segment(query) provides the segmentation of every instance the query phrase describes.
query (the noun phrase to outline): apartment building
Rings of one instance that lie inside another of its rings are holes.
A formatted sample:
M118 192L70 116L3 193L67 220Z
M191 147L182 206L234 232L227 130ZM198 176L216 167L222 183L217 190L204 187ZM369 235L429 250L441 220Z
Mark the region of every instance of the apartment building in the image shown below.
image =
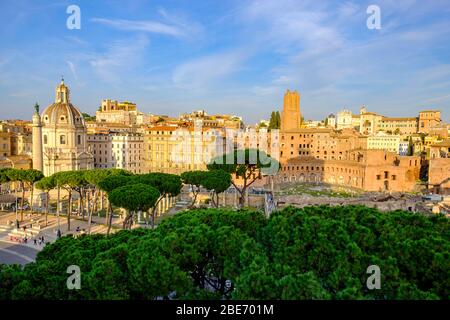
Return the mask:
M146 172L144 157L144 139L142 135L136 133L118 132L110 132L108 133L103 133L89 134L87 139L90 152L93 154L94 160L94 167L102 169L115 168L127 170L133 173L138 174Z
M222 130L202 127L155 126L146 130L144 138L145 143L145 158L146 166L150 172L162 172L166 173L179 174L186 171L197 170L206 170L206 166L214 156L223 151L225 141Z

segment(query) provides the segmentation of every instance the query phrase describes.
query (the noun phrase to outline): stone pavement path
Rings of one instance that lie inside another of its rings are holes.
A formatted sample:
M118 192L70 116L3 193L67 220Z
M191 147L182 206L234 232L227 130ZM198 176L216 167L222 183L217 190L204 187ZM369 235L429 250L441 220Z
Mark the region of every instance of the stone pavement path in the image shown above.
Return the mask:
M43 236L46 243L52 242L57 239L58 221L57 217L53 215L48 215L48 226L40 229L38 234L33 236L27 235L28 240L27 243L17 241L11 239L10 234L16 234L17 232L13 221L15 221L15 213L11 212L0 212L0 263L14 263L25 264L34 261L37 253L44 248L45 244L39 244L38 239ZM75 230L78 228L87 230L88 226L87 216L84 221L74 215L71 220L71 231L67 231L67 220L65 216L61 216L59 228L61 230L62 236L70 234L81 234ZM106 233L107 227L101 223L106 219L97 217L92 217L91 233ZM42 227L45 215L35 214L32 218L25 213L24 220L20 224L21 228L25 225L27 226L27 234L33 218L35 224L38 219ZM113 219L113 225L117 224L119 219ZM17 235L18 240L22 238L22 235ZM20 233L23 234L23 229L20 228ZM37 244L33 243L36 238Z
M19 264L23 265L28 263L34 261L35 258L39 250L22 245L9 242L1 241L0 239L0 263L9 264Z
M20 227L27 226L27 243L18 240L23 238L24 233L22 228L18 233L14 224L17 215L13 212L0 212L0 263L14 263L25 264L34 261L37 253L44 248L45 244L34 244L34 239L38 239L43 236L46 243L52 242L57 239L57 229L61 230L61 235L63 236L71 234L75 235L83 233L76 231L78 226L80 230L88 231L88 218L86 215L84 220L75 214L71 218L71 230L67 231L67 217L61 214L58 227L58 218L52 214L48 214L48 225L44 227L45 216L38 213L32 216L24 212L24 221L20 222ZM107 230L105 218L92 215L91 234L106 234ZM168 210L163 216L157 217L156 222L156 226L163 219L185 209L187 205L180 201L179 205ZM114 232L122 228L122 219L114 216L111 231ZM30 235L30 228L32 224L36 225L37 220L42 228L35 232L39 234ZM132 228L142 227L147 228L151 227L143 224L134 224ZM11 239L10 234L17 234L17 240Z

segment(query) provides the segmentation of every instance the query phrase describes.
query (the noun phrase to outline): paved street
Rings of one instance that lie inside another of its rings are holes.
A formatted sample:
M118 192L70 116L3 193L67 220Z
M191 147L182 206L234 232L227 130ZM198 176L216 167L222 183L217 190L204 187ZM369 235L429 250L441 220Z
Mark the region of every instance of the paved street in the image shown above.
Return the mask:
M38 252L38 250L30 247L3 241L0 240L0 263L9 264L19 264L23 265L28 263L34 261L35 258Z
M56 230L58 229L57 220L55 216L50 215L48 227L42 229L38 236L28 238L28 244L11 242L8 234L12 231L13 227L7 227L7 221L14 221L15 217L15 213L2 212L0 215L0 263L11 264L17 263L21 265L34 261L38 251L43 249L44 245L35 245L33 239L42 236L44 236L46 242L53 242L56 238ZM66 218L61 218L61 226L62 236L71 233L77 233L75 228L87 229L87 221L78 220L74 217L72 221L72 232L67 232ZM93 222L92 229L93 233L103 233L106 228L98 223L100 219L96 217ZM25 214L25 219L20 225L29 225L30 220ZM34 218L44 219L39 215L35 215Z
M9 235L16 226L10 225L11 221L15 221L16 217L15 212L10 212L4 211L0 213L0 263L11 264L17 263L21 265L34 261L36 255L44 246L39 244L35 245L33 240L43 236L46 242L52 242L56 240L58 227L58 218L53 214L48 215L48 223L47 227L43 227L40 231L38 235L28 237L28 243L19 243L11 242ZM74 213L71 220L71 231L67 231L67 221L65 216L61 215L59 227L62 233L62 236L72 234L76 235L81 234L82 230L88 231L88 224L87 217L83 220ZM105 222L105 218L93 214L92 218L91 233L94 234L98 233L105 234L107 229ZM24 221L20 222L21 227L25 225L28 227L33 223L32 219L40 221L41 227L45 217L37 212L31 217L28 212L24 212ZM180 206L175 206L171 208L161 217L157 217L157 225L162 218L170 216L186 207L184 203ZM113 225L112 232L122 229L122 218L116 216L113 220ZM132 228L141 227L147 227L142 224L134 224Z

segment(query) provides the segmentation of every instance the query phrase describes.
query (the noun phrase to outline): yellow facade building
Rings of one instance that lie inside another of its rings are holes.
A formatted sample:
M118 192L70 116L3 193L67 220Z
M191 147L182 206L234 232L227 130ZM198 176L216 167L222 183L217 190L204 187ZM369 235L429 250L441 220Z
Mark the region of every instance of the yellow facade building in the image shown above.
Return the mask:
M145 158L146 167L149 172L159 172L175 174L181 174L182 172L196 170L207 170L206 166L214 156L223 151L224 145L224 139L221 130L201 127L200 128L190 127L160 126L156 126L146 130L144 138Z
M379 132L378 134L371 136L367 137L367 149L384 150L396 153L397 154L399 153L399 149L401 138L400 136L396 135L389 135L382 132Z
M0 132L0 157L7 157L11 156L11 133L7 132Z
M377 127L377 131L382 131L397 134L412 134L417 132L418 122L418 118L412 117L399 118L381 117L378 123Z

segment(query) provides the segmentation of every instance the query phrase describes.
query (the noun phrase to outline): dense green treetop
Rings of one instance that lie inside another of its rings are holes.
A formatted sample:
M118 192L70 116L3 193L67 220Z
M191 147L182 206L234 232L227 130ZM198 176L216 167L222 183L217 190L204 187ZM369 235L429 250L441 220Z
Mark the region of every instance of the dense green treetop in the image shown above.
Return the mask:
M232 179L230 173L226 172L222 170L212 170L208 172L207 173L201 183L207 190L211 190L215 192L216 193L221 193L225 191L230 187Z
M70 189L77 189L84 186L88 184L87 180L86 182L84 171L80 170L76 170L72 171L65 171L59 172L54 174L54 176L57 186Z
M44 178L44 176L42 172L38 170L34 169L29 169L24 171L25 175L25 181L31 185Z
M101 181L110 176L119 176L117 175L125 176L129 176L133 175L129 172L125 170L121 169L117 169L113 168L115 169L99 169L87 170L84 172L84 176L87 182L92 185L98 186L100 182Z
M151 186L139 183L141 184L136 184L123 186L115 189L111 191L108 198L113 205L132 211L146 211L153 207L158 199L160 195L159 191L155 188Z
M259 211L215 209L185 211L163 220L156 229L139 229L118 232L112 235L86 235L76 239L66 236L47 246L37 255L36 262L24 266L0 266L0 299L149 299L162 298L185 299L446 299L450 296L450 221L442 216L427 216L417 213L398 211L384 213L362 206L317 206L299 209L290 207L273 213L268 220ZM66 286L68 265L78 265L82 271L81 290L68 290ZM369 265L378 265L381 270L381 290L369 290L366 285ZM149 186L141 186L142 192Z
M5 175L2 179L7 179L3 182L12 181L19 181L31 185L43 178L44 176L41 171L33 169L22 170L20 169L7 169L3 171L1 172L3 172L0 176Z
M9 169L4 171L9 181L21 181L21 182L25 181L25 176L26 176L25 172L26 170L13 169Z
M172 174L160 173L147 173L149 174L136 175L137 182L149 185L155 188L160 192L161 196L169 195L172 196L176 196L181 193L182 183L180 176Z
M37 189L45 191L49 191L55 188L56 186L56 180L54 176L53 175L51 176L45 177L43 178L39 181L35 185Z
M203 171L197 170L199 171L187 171L180 174L181 179L184 184L189 184L193 186L199 187L201 186L206 174L208 173L207 171Z
M234 174L239 177L250 179L250 174L259 174L260 171L263 174L277 174L279 167L279 163L264 152L265 151L254 149L244 149L240 150L236 150L230 153L218 156L212 159L207 166L209 170L221 169L231 174Z
M8 173L10 170L14 170L15 169L7 168L0 168L0 183L5 183L11 181L10 177L9 177Z
M136 179L135 176L127 175L110 175L98 181L98 185L100 189L108 193L112 192L113 190L127 185L131 185L136 183Z
M272 158L263 151L255 149L243 149L214 157L207 166L208 170L222 170L234 176L231 182L232 184L239 193L239 207L242 208L245 203L245 195L246 191L253 183L264 175L275 175L278 171L280 167L280 163L276 159ZM237 183L236 179L241 179L241 183Z

